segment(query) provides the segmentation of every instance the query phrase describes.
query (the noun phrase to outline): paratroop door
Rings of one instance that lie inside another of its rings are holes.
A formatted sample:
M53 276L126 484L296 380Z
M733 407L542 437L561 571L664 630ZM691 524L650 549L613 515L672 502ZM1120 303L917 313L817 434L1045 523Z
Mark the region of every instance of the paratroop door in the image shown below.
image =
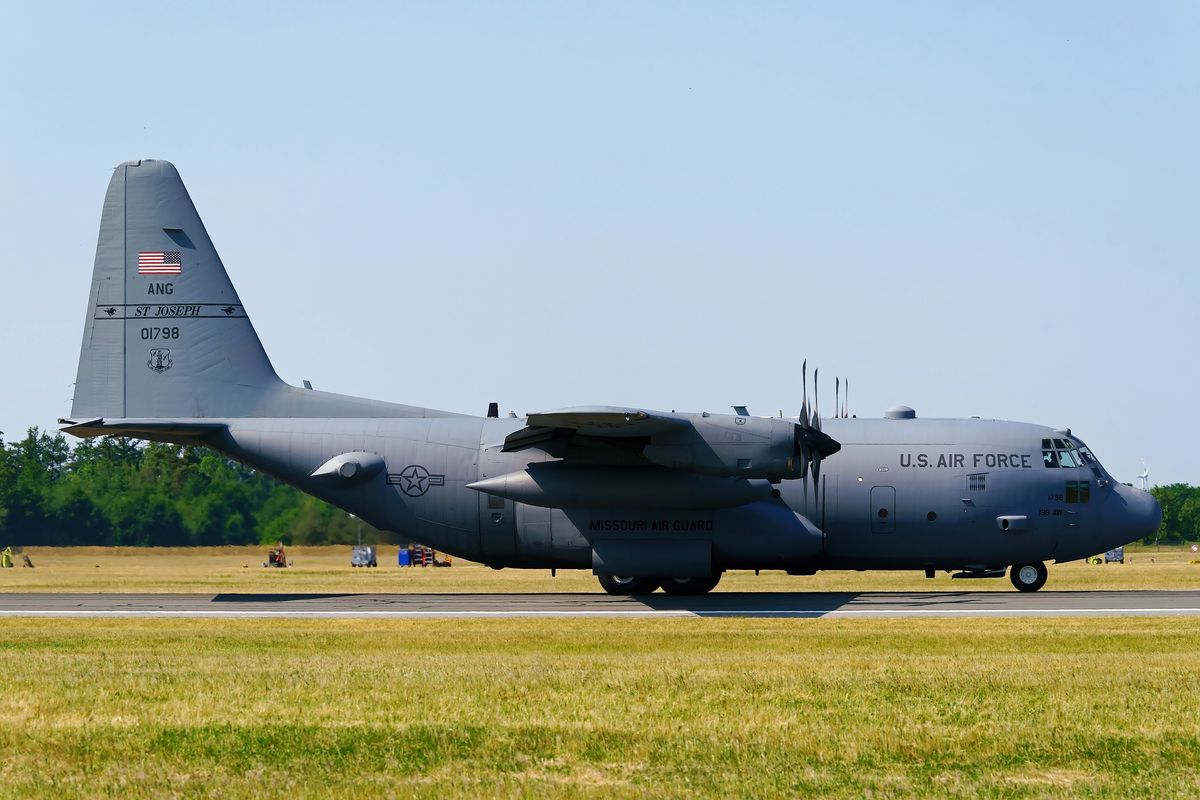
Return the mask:
M894 487L886 486L876 486L871 489L870 498L871 505L870 509L871 529L873 533L893 533L895 529L895 509L896 493Z

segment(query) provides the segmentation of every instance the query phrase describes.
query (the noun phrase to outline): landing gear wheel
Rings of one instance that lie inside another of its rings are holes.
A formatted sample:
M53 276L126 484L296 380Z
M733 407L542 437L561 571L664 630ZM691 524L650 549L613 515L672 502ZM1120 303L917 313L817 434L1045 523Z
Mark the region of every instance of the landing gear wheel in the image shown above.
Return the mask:
M598 575L598 579L602 588L609 594L624 596L650 594L657 588L658 582L655 578L632 576L618 576Z
M672 595L700 595L708 593L719 583L721 576L719 572L717 575L706 577L680 578L662 578L660 584L665 593Z
M1035 592L1043 587L1048 577L1048 571L1044 563L1039 561L1027 564L1013 565L1010 569L1010 579L1015 588L1023 592Z

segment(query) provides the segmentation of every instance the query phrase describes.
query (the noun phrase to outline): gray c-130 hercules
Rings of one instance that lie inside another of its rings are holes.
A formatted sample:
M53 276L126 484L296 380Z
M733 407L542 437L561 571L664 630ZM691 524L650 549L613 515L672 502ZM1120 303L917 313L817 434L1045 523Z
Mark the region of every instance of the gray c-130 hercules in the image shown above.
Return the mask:
M585 407L531 414L523 418L478 417L296 388L278 378L175 167L158 159L119 164L105 198L71 419L60 421L77 436L115 435L159 441L206 445L386 529L492 567L592 569L605 590L615 594L708 592L728 569L777 569L804 575L823 569L959 570L964 577L998 577L1007 569L1016 588L1035 592L1046 580L1045 560L1075 560L1153 534L1162 514L1152 495L1115 482L1075 435L1032 424L977 419L921 419L902 406L880 419L822 417L805 402L799 418L656 411L638 408Z

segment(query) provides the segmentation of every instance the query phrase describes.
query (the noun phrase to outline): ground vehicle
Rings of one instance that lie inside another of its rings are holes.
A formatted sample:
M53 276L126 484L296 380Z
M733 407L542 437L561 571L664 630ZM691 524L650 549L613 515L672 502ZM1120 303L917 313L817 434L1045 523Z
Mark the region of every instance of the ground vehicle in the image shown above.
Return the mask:
M1112 563L1114 562L1123 564L1125 560L1124 555L1124 545L1107 551L1104 555L1104 563Z

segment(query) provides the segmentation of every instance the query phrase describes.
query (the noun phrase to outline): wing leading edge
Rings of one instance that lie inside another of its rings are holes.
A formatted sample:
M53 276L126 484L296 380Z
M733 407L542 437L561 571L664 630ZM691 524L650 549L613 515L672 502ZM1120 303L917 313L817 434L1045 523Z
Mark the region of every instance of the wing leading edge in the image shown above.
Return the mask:
M573 408L529 414L526 427L509 434L505 439L502 452L515 452L541 444L555 438L574 435L605 438L639 438L683 430L692 427L688 419L659 412L611 407L596 406Z

